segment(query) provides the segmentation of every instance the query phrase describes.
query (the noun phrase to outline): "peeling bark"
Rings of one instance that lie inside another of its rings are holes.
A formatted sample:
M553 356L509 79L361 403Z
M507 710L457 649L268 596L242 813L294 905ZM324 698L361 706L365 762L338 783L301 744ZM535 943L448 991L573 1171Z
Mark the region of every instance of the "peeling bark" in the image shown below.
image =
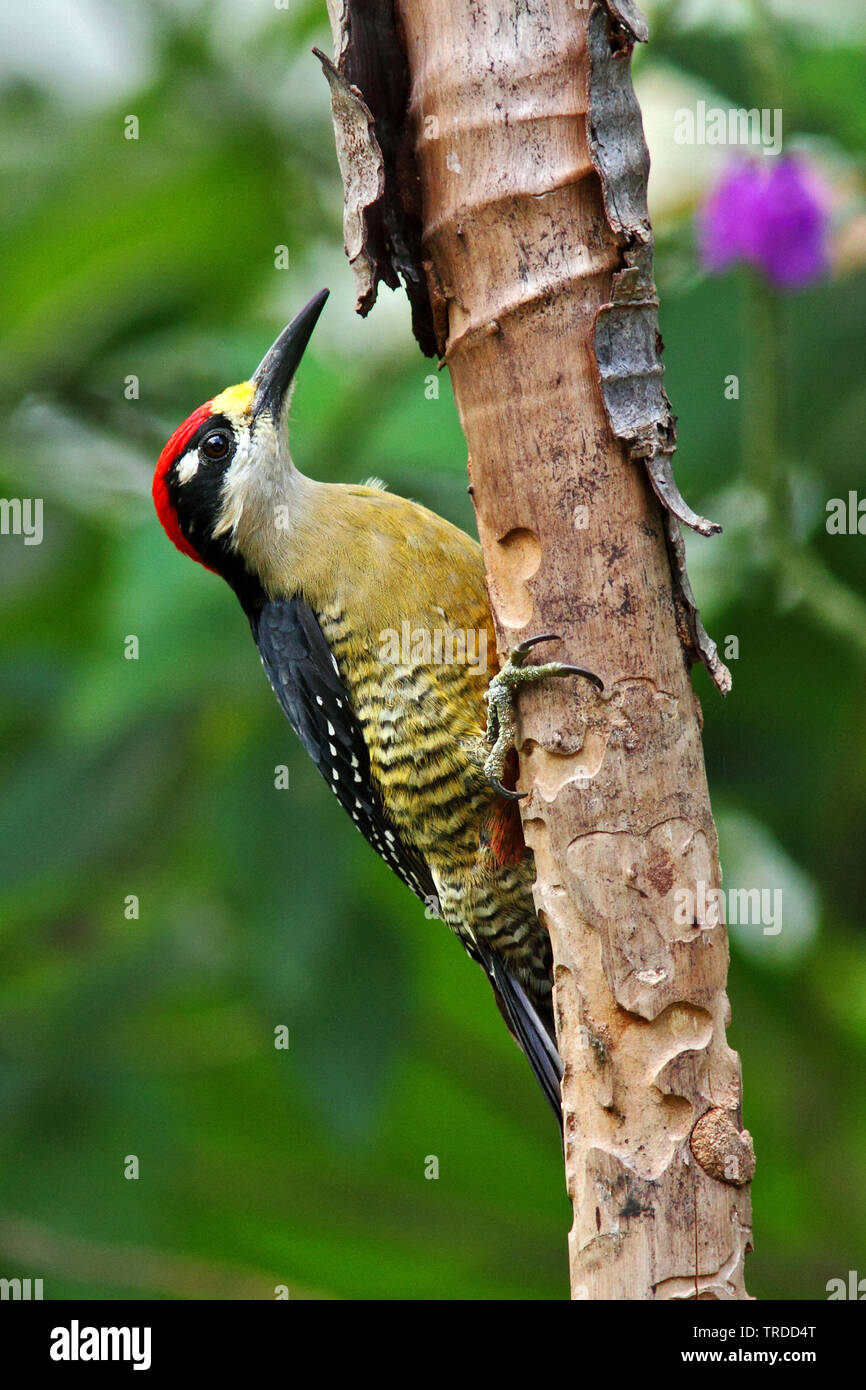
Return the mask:
M337 35L357 61L338 48L338 68L363 94L385 157L385 189L376 202L421 217L400 275L426 273L426 328L449 366L470 455L469 470L500 653L537 632L559 632L562 646L543 653L587 666L605 679L604 697L565 680L521 693L518 729L524 831L536 861L536 906L553 942L558 1038L563 1059L566 1178L575 1213L569 1244L574 1298L744 1298L743 1260L750 1243L751 1140L741 1124L739 1060L726 1043L727 936L700 909L720 878L700 737L700 709L688 677L689 662L700 656L723 691L730 680L699 620L685 573L680 521L708 535L717 528L688 509L672 478L675 425L663 387L646 188L648 160L630 76L631 45L646 38L645 22L629 0L578 8L571 0L396 0L396 4L330 0ZM402 115L392 100L386 120L403 131L381 138L376 93L387 74L406 102ZM349 180L346 200L357 205L360 180ZM690 892L696 913L677 910Z
M385 187L384 159L376 136L374 119L359 90L346 81L335 65L320 50L314 49L329 83L339 166L345 190L343 227L345 252L355 275L357 296L356 311L366 316L375 301L380 274L379 261L373 246L373 210L381 200Z
M421 197L405 118L409 78L390 0L327 0L335 51L333 63L314 48L330 85L337 151L344 188L344 236L347 255L356 275L357 311L365 316L375 302L380 281L394 289L403 283L411 305L413 330L423 352L432 356L438 350L421 251Z
M662 506L681 639L691 658L703 661L721 694L730 691L731 677L701 622L686 572L685 551L678 521L707 537L721 531L721 526L697 515L681 497L673 476L672 459L676 444L676 422L663 386L662 344L658 326L658 301L653 278L653 239L646 200L649 159L628 63L634 42L648 39L645 22L633 4L611 4L606 8L599 3L591 11L588 28L589 76L589 109L588 124L590 157L599 175L607 222L622 251L624 267L613 276L611 302L598 310L594 344L603 400L614 435L627 445L630 459L645 463L653 489Z

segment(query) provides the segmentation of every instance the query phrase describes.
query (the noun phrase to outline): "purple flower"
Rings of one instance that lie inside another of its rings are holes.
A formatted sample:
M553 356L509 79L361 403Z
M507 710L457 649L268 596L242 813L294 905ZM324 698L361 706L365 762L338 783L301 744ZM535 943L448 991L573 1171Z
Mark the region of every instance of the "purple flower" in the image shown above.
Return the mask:
M727 170L699 214L700 259L711 273L720 273L736 262L745 262L762 271L775 286L787 289L801 287L821 277L828 269L826 197L823 188L807 166L791 156L760 163L740 162Z

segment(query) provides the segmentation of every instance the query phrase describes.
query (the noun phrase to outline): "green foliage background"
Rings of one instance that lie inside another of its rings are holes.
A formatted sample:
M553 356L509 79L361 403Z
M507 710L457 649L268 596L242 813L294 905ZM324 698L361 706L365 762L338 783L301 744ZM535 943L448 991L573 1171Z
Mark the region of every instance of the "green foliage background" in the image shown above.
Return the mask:
M303 754L270 695L240 611L226 588L167 545L148 500L151 469L166 435L198 402L248 373L282 324L322 282L334 292L294 397L293 451L301 468L321 478L356 480L373 473L472 530L463 442L445 372L431 402L403 300L389 296L365 323L352 319L352 278L341 254L339 187L325 86L309 46L330 47L322 3L135 6L128 0L100 15L132 75L82 98L58 80L6 71L0 91L3 155L0 480L3 497L44 497L44 544L0 536L3 760L0 861L0 1275L44 1277L46 1297L269 1297L283 1283L295 1298L566 1298L568 1212L555 1127L475 968L357 837ZM734 692L723 704L699 671L710 783L720 825L726 886L783 887L786 918L778 937L747 927L733 932L730 1039L743 1055L747 1121L759 1152L750 1290L762 1297L824 1298L826 1280L866 1266L862 1181L866 1132L866 956L863 837L866 542L825 533L825 501L862 485L866 398L862 369L866 278L855 256L828 281L776 305L784 411L775 473L752 471L743 421L755 384L754 285L742 274L709 280L695 264L689 198L657 219L668 389L680 418L679 480L688 500L726 525L722 539L690 545L694 585L712 633L739 637ZM866 57L840 23L803 28L794 9L773 37L787 129L811 136L862 196ZM754 30L727 22L728 6L697 24L674 2L653 9L655 42L638 71L724 94L724 104L768 105L750 59ZM739 373L744 400L725 400L723 379ZM771 516L791 512L782 554ZM274 789L274 766L289 764L290 791ZM274 246L290 247L290 270L274 270ZM290 1027L290 1051L274 1050L276 1025ZM127 114L139 116L140 140L122 138ZM140 896L140 920L124 919L126 895ZM139 636L140 659L124 660L126 635ZM439 1157L439 1181L424 1180L427 1155ZM139 376L140 400L124 399L128 375ZM129 1154L140 1159L139 1181L123 1178Z

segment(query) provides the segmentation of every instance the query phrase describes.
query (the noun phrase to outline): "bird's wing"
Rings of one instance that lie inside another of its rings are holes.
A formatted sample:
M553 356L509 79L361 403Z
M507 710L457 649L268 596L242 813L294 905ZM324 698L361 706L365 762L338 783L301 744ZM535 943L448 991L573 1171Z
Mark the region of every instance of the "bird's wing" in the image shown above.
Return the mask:
M277 699L313 761L363 835L393 871L426 903L437 900L435 885L425 861L402 840L388 818L379 793L371 781L369 757L364 737L333 657L312 608L302 598L268 601L251 620L253 634L266 672Z
M267 602L250 621L265 670L277 699L312 760L369 843L400 878L425 904L439 903L435 884L426 862L402 840L388 818L379 793L371 781L369 757L364 737L333 657L312 609L303 599L297 598ZM525 1054L548 1100L561 1123L560 1087L561 1065L556 1049L552 1010L530 1000L517 979L509 971L502 959L477 940L471 942L461 934L463 945L484 970L492 984L497 1003L511 1033Z

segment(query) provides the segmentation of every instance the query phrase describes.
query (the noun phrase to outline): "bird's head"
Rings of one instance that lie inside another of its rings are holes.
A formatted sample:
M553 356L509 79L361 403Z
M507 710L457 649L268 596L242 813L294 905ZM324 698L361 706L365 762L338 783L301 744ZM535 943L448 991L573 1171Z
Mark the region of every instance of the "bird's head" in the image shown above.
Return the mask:
M160 455L153 480L154 503L164 529L179 550L225 578L239 590L247 583L258 549L267 545L275 526L277 510L292 504L293 480L301 478L293 469L288 446L287 408L295 373L329 293L323 289L306 305L276 339L250 380L222 391L193 412L171 436Z

